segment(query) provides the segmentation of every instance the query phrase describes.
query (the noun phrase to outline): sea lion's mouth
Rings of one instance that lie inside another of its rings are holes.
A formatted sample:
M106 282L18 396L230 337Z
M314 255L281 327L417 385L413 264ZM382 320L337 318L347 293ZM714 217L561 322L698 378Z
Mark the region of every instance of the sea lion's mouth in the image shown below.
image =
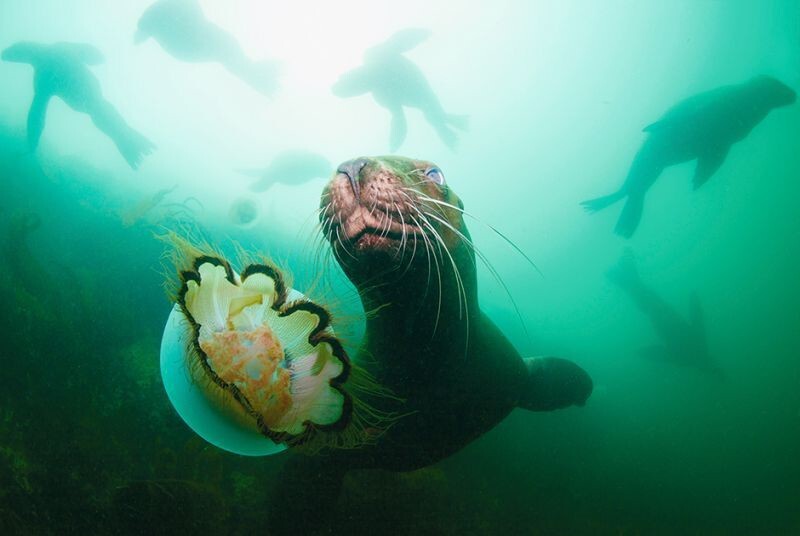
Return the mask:
M323 228L335 246L342 247L350 253L362 253L392 251L407 247L413 247L416 242L424 240L426 234L424 230L411 222L411 216L398 212L393 213L386 210L382 212L377 208L369 209L361 205L357 205L349 210L343 208L332 213L330 217L323 221Z
M405 242L411 244L422 239L423 231L416 227L405 226L401 232L390 230L383 230L372 228L366 228L347 240L353 247L357 251L361 252L371 250L377 251L388 250L398 247L403 247Z

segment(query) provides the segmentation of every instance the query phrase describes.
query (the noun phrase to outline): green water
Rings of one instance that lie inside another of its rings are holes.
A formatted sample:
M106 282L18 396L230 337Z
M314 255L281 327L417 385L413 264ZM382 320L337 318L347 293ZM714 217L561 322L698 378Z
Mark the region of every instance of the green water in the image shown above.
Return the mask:
M485 266L478 268L481 305L524 356L557 355L576 361L592 375L595 389L586 406L547 413L514 412L490 432L439 464L407 474L358 472L348 476L330 524L336 534L800 534L800 214L800 104L774 110L731 150L720 170L700 189L692 192L693 163L670 166L649 191L641 225L629 241L613 234L619 205L588 216L578 203L619 188L645 135L641 130L687 96L764 74L800 89L800 2L788 1L496 2L318 2L202 1L205 16L235 37L247 57L278 61L277 90L267 97L217 64L180 62L152 39L134 45L137 21L151 1L5 0L0 5L0 50L20 41L90 43L106 60L91 67L106 97L128 124L158 146L135 171L89 117L53 98L37 151L27 148L26 123L33 92L30 65L0 61L0 327L0 534L269 534L268 500L286 457L242 458L206 445L178 418L160 385L157 349L170 304L162 289L162 247L153 232L191 221L221 245L235 239L249 250L266 252L288 266L301 290L326 269L339 307L357 316L358 302L333 263L313 263L319 242L314 215L327 175L254 193L241 169L264 167L284 150L310 150L335 165L352 157L390 153L390 114L368 95L340 99L330 91L341 75L361 65L365 51L405 28L429 28L431 35L403 55L423 72L447 113L469 115L469 125L451 149L418 110L407 109L407 137L395 153L437 162L475 220L467 219L476 246L491 260L514 302ZM660 342L650 320L605 274L624 255L634 256L643 283L688 322L694 294L702 305L708 349L724 378L694 368L646 359L640 350ZM242 198L255 202L256 222L245 228L230 218L231 205ZM537 264L541 276L486 224L498 228Z

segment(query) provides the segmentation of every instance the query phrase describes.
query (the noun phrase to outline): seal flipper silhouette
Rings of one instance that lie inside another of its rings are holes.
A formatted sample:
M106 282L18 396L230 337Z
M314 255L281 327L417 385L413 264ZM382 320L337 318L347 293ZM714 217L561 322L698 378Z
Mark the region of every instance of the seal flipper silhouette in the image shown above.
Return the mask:
M695 190L701 187L721 166L724 162L730 150L731 145L720 145L722 146L713 147L698 157L693 182L693 186Z
M630 238L638 227L642 216L646 192L662 172L665 166L660 160L651 156L651 151L644 147L636 157L625 183L629 187L617 193L622 197L627 197L615 227L615 233L626 238Z
M393 152L399 149L405 140L407 135L407 120L402 106L395 106L389 109L391 115L390 138L390 150Z
M44 128L47 110L52 94L36 91L27 117L27 136L28 146L31 151L35 151L38 147L39 142Z
M596 212L627 196L627 200L614 231L626 238L630 238L637 228L641 218L645 194L658 178L664 168L683 162L697 160L693 183L695 190L704 184L722 165L732 145L746 137L768 114L772 109L789 105L795 102L797 96L793 90L776 79L766 76L759 76L741 84L722 87L688 98L669 109L662 118L642 129L648 136L635 158L627 177L619 190L610 195L588 200L581 203L588 212Z
M428 39L432 34L431 30L424 28L407 28L397 32L384 42L371 48L364 56L380 54L386 54L395 55L407 52L415 48Z
M644 194L631 195L629 194L614 230L615 233L625 238L629 238L633 235L641 220L644 204Z

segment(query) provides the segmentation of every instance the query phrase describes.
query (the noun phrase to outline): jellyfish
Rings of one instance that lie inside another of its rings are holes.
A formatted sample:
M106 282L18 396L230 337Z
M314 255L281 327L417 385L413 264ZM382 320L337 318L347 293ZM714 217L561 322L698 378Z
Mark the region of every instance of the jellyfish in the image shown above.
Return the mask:
M178 187L177 183L174 186L156 191L155 193L151 194L139 201L136 205L121 212L120 216L123 226L127 228L132 226L138 222L144 220L147 214L162 203L164 199Z
M291 446L317 450L326 447L350 448L372 441L392 418L363 402L358 394L380 395L384 393L364 371L353 365L331 325L331 314L323 307L287 285L282 271L268 262L247 264L238 274L224 257L192 248L184 248L191 255L177 256L178 278L174 305L166 324L161 347L161 375L170 401L181 417L196 433L215 446L238 454L255 456L275 454Z
M204 206L196 197L190 196L181 201L164 202L166 198L179 187L176 183L172 187L161 189L146 196L134 205L119 212L119 216L123 226L127 228L141 223L164 227L172 227L191 226L197 224L199 215L203 212Z
M242 228L251 228L257 223L260 212L258 204L252 199L243 197L235 200L232 204L229 211L229 218L234 224Z

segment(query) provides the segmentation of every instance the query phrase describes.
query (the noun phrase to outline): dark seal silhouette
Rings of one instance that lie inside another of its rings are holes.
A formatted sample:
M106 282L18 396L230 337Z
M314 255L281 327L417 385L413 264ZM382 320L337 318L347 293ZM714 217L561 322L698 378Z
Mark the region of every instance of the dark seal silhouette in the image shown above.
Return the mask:
M687 321L640 278L632 252L627 250L618 263L606 273L607 278L625 292L643 314L647 316L660 339L661 343L644 348L641 353L646 358L679 366L696 369L723 378L723 371L709 354L704 317L700 301L696 294L692 294L689 320Z
M464 130L467 126L467 116L446 113L437 96L434 92L421 69L414 63L403 55L429 37L430 31L423 29L406 29L398 32L385 42L366 50L363 65L342 75L332 88L334 95L345 98L371 93L375 101L391 113L390 151L396 151L406 139L407 125L404 108L409 107L419 109L446 145L452 149L457 144L457 135L453 128Z
M373 407L402 416L370 445L358 449L327 452L311 457L296 455L287 462L271 503L271 531L276 534L304 534L325 522L335 504L345 474L351 469L368 468L407 471L422 468L449 456L496 425L517 407L535 411L548 411L573 405L584 405L592 390L592 380L582 368L564 359L552 357L523 359L494 323L479 309L474 248L462 216L463 204L446 183L441 170L432 163L400 157L359 158L344 163L322 193L320 215L323 230L343 271L356 287L368 316L365 336L357 361L366 367L380 385L390 390L398 398L369 400Z
M796 99L796 92L770 76L758 76L742 84L726 86L691 97L674 106L659 120L643 129L649 135L636 156L622 188L612 194L583 202L584 209L593 213L627 197L626 202L615 228L617 234L629 239L634 233L642 216L645 194L666 167L691 160L697 160L693 181L695 190L703 185L722 165L732 145L746 137L756 125L760 123L772 109L792 104Z
M271 60L253 61L246 55L235 38L229 33L206 18L198 0L159 0L147 8L139 20L135 42L140 43L150 38L155 39L167 53L180 61L196 63L219 63L231 73L260 93L270 97L276 91L278 84L278 64Z
M2 51L2 59L9 62L28 63L34 67L34 98L28 114L27 131L29 146L33 151L37 148L45 123L47 107L51 98L57 96L76 111L88 114L97 128L110 137L130 166L136 170L143 157L153 151L155 146L141 134L128 125L119 113L103 96L99 82L87 67L103 63L104 59L100 51L88 44L66 42L51 44L44 44L29 42L19 42Z

